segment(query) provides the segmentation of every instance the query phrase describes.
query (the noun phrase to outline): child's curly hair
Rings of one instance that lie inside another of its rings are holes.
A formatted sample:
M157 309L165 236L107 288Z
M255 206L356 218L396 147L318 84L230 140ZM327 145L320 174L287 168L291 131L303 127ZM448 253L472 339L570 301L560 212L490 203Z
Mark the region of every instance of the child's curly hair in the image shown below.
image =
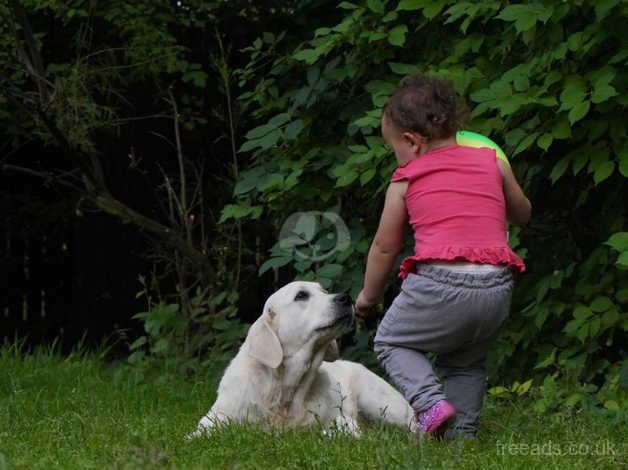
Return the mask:
M466 107L449 80L428 76L421 73L408 76L403 79L400 86L389 99L384 108L383 112L399 130L416 132L429 140L449 138L456 133L462 126L466 111Z

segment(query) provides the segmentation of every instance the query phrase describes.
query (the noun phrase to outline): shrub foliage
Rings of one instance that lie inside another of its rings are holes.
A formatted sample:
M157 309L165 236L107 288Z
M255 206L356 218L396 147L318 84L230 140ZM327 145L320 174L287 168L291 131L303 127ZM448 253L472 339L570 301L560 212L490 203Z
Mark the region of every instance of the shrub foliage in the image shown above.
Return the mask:
M518 3L409 0L394 1L372 0L359 3L341 2L335 20L318 28L303 42L281 44L281 38L257 39L249 49L250 63L240 71L241 85L249 89L239 97L252 111L260 124L249 131L239 153L248 164L234 190L235 202L224 209L223 218L264 219L278 228L293 211L336 211L349 225L352 243L348 249L319 262L311 262L276 243L261 269L293 269L300 279L316 279L332 289L360 290L367 249L378 220L385 189L395 163L379 134L381 107L404 74L421 71L450 78L469 104L469 129L489 136L504 146L517 176L533 203L533 221L523 230L511 229L511 243L528 264L528 272L518 280L511 318L492 358L493 371L499 371L504 381L571 377L607 394L610 386L616 395L626 385L628 372L625 357L628 291L628 238L626 213L628 165L625 116L628 49L622 39L627 7L618 1L543 1ZM357 331L357 344L366 349L368 332ZM570 395L571 405L582 399L580 392ZM262 74L255 72L263 63L270 63ZM609 398L607 406L613 408L618 404Z

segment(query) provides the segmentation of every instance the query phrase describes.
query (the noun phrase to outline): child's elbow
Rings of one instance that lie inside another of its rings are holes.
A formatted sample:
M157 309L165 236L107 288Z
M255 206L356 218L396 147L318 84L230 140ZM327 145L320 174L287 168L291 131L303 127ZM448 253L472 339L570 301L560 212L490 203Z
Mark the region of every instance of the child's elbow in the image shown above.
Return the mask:
M511 223L514 225L521 227L525 226L529 221L531 217L532 207L530 202L526 197L525 201L522 201L518 206L512 210L509 218Z
M374 248L381 254L393 256L397 256L401 251L402 247L400 242L385 240L381 238L376 237L373 242Z

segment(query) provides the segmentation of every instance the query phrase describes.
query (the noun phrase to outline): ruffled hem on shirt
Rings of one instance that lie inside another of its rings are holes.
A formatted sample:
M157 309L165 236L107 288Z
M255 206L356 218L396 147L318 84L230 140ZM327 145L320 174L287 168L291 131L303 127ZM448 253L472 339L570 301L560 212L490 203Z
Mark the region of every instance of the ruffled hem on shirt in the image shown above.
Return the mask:
M485 247L481 248L473 247L457 247L443 247L407 257L401 262L399 276L401 279L405 279L410 272L415 272L417 262L425 261L465 261L474 263L510 266L520 273L525 272L526 267L523 261L508 247Z

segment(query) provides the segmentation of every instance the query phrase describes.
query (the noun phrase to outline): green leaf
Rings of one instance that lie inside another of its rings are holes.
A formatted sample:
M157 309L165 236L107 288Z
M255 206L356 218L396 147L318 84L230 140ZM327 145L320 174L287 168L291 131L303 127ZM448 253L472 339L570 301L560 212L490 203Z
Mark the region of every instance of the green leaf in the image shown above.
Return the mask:
M336 187L342 187L350 185L354 181L358 178L359 174L358 172L353 170L350 170L340 176L336 181Z
M534 143L537 138L539 134L539 132L534 132L523 139L515 149L512 154L513 157L518 154L522 152L528 148Z
M575 77L571 76L566 80L566 84L559 98L562 104L561 110L566 110L571 109L582 103L585 99L587 90L586 89L586 82L580 77Z
M267 134L278 127L274 126L269 123L256 127L244 135L247 140L251 140L260 138Z
M294 227L293 232L300 238L302 243L305 242L311 242L316 234L317 228L318 227L316 215L310 212L304 212L299 215Z
M530 379L525 382L521 384L517 387L516 393L520 396L521 396L528 392L531 387L533 381L534 380Z
M427 0L401 0L399 4L396 9L396 11L413 11L421 9L425 6Z
M573 175L577 175L586 165L589 161L589 154L585 150L581 148L569 154L571 158L572 162L572 171Z
M549 366L555 364L556 356L556 349L554 348L545 358L534 366L534 369L541 369Z
M623 251L618 257L617 262L616 260L616 265L623 268L628 268L628 251Z
M258 139L259 145L262 149L267 149L273 146L278 142L282 135L282 131L279 129L275 129L275 130L266 135L260 139Z
M418 71L420 67L417 65L400 63L390 62L389 61L388 65L392 72L401 75L406 75L414 73Z
M342 1L338 6L338 8L350 10L359 8L358 5L351 3L352 2Z
M539 303L544 299L548 292L550 287L550 280L547 276L538 283L537 287L536 298L536 302Z
M284 138L287 140L294 140L300 133L303 129L303 122L301 119L297 119L286 126L284 130Z
M432 19L436 17L449 2L449 0L430 0L423 2L423 16L428 19Z
M351 152L360 154L368 152L368 148L366 146L362 145L349 145L348 148Z
M380 120L377 118L369 116L364 116L354 121L353 124L354 124L359 127L369 127L374 128L379 126Z
M596 336L600 329L601 323L600 317L597 316L592 318L588 325L589 329L589 336L594 337Z
M589 159L588 172L591 173L595 172L600 166L609 160L609 156L607 151L603 148L597 148L593 149L589 146Z
M584 343L587 337L590 336L590 331L589 324L584 324L576 331L575 336L577 338L583 343Z
M487 110L491 109L492 105L495 102L486 101L481 103L477 106L473 108L473 110L471 114L471 118L475 119L476 117L480 116L486 112Z
M230 218L239 219L247 216L251 214L255 211L259 211L263 208L260 206L246 206L234 204L227 204L223 209L218 223L221 223Z
M316 37L325 36L332 32L331 28L325 27L320 27L315 30L314 36Z
M578 402L582 401L584 397L581 393L572 393L565 399L564 404L565 407L571 407L575 406Z
M475 92L471 93L470 97L472 101L477 102L483 102L495 100L497 98L494 91L490 89L486 88L487 89L482 89Z
M147 343L147 338L146 336L142 336L140 337L132 343L129 346L130 349L133 350L140 348L142 346Z
M367 7L372 11L376 13L384 13L384 2L381 0L367 0Z
M613 7L620 3L620 0L597 0L594 2L595 8L596 20L599 21L604 18Z
M376 172L375 168L371 168L366 171L360 175L360 182L363 187L366 183L367 183L375 176Z
M398 17L399 16L397 12L395 11L390 11L380 20L383 22L388 22L395 21Z
M495 96L499 99L508 98L512 96L512 88L509 82L502 79L492 82L489 88L494 92Z
M601 316L601 325L603 329L605 329L614 326L620 318L620 316L616 308L612 308L607 311Z
M507 116L512 114L519 110L523 106L528 103L530 99L524 95L518 94L520 95L512 95L508 97L499 99L498 102L498 106L500 110L500 116Z
M563 114L556 123L553 129L552 128L552 133L555 139L566 139L571 137L571 129L568 121Z
M332 285L333 281L331 279L322 277L315 278L321 285L324 289L330 289Z
M593 178L596 185L600 183L606 179L611 176L615 168L615 162L611 161L606 161L597 167L594 173Z
M560 177L564 176L563 175L568 167L570 159L567 155L566 157L564 157L555 164L550 174L550 179L553 185Z
M537 145L542 149L546 152L554 140L553 134L549 133L544 133L537 141Z
M283 174L275 173L270 174L260 183L259 188L260 191L266 191L271 188L276 187L281 187L284 182Z
M588 112L590 108L590 101L586 100L586 101L580 103L574 106L570 111L568 115L569 120L572 125L576 122L583 118Z
M594 104L598 104L608 100L610 98L618 94L614 87L610 85L605 84L605 85L596 86L593 91L591 98L591 100Z
M529 79L527 76L523 75L516 77L513 83L513 87L514 85L515 90L521 92L526 91L530 88L530 84Z
M607 311L609 309L614 305L612 301L607 297L603 296L599 296L594 299L590 305L591 310L598 313Z
M294 59L306 62L310 65L314 64L318 59L322 53L322 51L318 49L304 49L292 55Z
M515 128L507 133L505 136L505 142L508 147L513 148L519 143L521 142L523 138L527 135L526 131L520 128Z
M606 245L610 246L614 249L621 252L628 251L628 232L617 232L610 237L605 243Z
M285 186L284 187L286 190L292 188L297 184L299 180L299 176L303 173L303 169L297 169L293 171L286 178L284 182Z
M493 396L499 396L504 394L508 394L509 390L505 387L501 386L497 386L495 387L491 387L488 391L489 394Z
M604 402L604 408L609 410L613 412L618 412L620 411L620 407L616 400L608 400Z
M293 259L292 257L275 257L269 259L263 263L260 267L258 271L258 275L262 275L262 274L270 269L274 268L278 268L286 265L290 263Z
M259 147L261 146L259 140L249 140L242 145L238 151L238 153L243 153Z
M518 33L530 30L536 24L537 20L545 23L550 17L553 11L553 7L548 7L538 4L516 4L516 5L507 5L495 18L515 23L515 28Z
M291 117L289 113L282 113L273 117L267 124L273 128L277 128L281 126L290 120Z
M397 88L396 84L380 80L372 80L364 85L365 90L374 95L391 95Z
M342 265L338 264L326 264L317 271L317 275L327 278L333 279L339 276L343 271Z
M252 170L245 172L241 173L240 178L236 184L234 188L233 196L236 196L247 193L253 189L258 185L259 181L263 174L263 170L261 171L256 171Z
M585 320L592 316L593 314L592 310L588 307L583 305L578 305L574 310L573 315L574 319L578 320L581 323Z
M628 48L624 48L620 50L608 60L609 65L610 64L615 64L624 61L627 57L628 59Z
M164 338L159 338L155 343L151 349L151 352L156 354L164 352L168 350L170 346L169 341L168 339Z
M555 83L557 83L562 78L562 74L559 71L553 70L547 74L544 79L543 83L545 88L548 88Z
M575 52L582 48L583 42L582 38L583 34L583 32L581 31L577 31L569 36L567 39L568 48L572 51Z
M467 2L460 2L453 5L444 12L443 15L447 15L448 19L443 24L449 24L454 22L464 16L469 15L470 8L470 4Z
M621 303L627 303L628 301L628 288L626 289L622 289L617 291L615 294L616 299Z
M406 36L408 29L406 25L398 25L390 31L388 37L388 41L391 45L400 47L404 45L406 40Z

